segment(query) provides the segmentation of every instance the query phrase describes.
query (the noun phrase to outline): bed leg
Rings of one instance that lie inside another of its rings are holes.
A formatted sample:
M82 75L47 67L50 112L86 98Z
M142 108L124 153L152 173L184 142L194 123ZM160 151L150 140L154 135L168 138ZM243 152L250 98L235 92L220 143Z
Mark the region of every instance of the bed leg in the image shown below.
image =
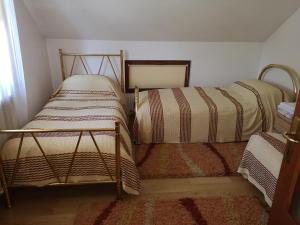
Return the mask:
M120 145L120 124L119 122L115 122L115 145L116 167L116 183L117 199L121 199L122 190L121 183L121 162Z
M134 90L135 100L135 113L137 116L137 112L139 105L139 89L136 85Z
M6 201L6 204L8 208L12 208L11 200L10 197L7 184L4 173L2 164L2 160L0 157L0 182L2 185L2 186L4 193Z

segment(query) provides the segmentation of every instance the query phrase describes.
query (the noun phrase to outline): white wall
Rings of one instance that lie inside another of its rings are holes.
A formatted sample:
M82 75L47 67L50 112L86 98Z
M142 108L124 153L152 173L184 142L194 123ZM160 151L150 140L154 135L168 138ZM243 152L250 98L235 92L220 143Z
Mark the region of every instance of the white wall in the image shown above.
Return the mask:
M300 9L299 9L275 32L274 32L264 44L263 49L261 60L261 67L267 64L273 63L284 64L291 67L295 70L300 74ZM287 86L290 85L289 79L284 76L280 76L286 79L280 79L280 82ZM275 76L283 75L278 73ZM279 82L279 77L277 78Z
M299 27L300 19L300 9L271 36L265 43L245 42L233 42L229 43L223 42L153 42L131 41L112 41L90 40L60 39L45 39L38 30L35 23L23 2L19 0L15 0L15 5L17 17L21 47L27 90L29 114L31 118L42 106L47 100L53 89L57 87L61 81L61 76L59 66L58 48L62 48L66 51L79 52L117 52L121 49L125 49L128 59L187 59L192 60L191 74L191 78L190 82L192 86L200 85L211 86L216 86L225 85L239 79L248 79L255 78L262 67L270 63L276 63L285 64L290 66L300 73L300 46L298 42L300 39L300 31ZM288 83L286 78L282 83Z
M94 53L103 52L112 53L117 52L121 49L125 50L127 59L187 59L192 60L191 75L190 85L194 86L198 85L213 86L218 86L225 85L239 79L249 79L256 78L259 71L262 67L270 63L278 63L288 65L300 72L300 46L297 41L300 40L300 29L298 29L300 21L300 9L285 23L264 43L250 43L234 42L230 43L222 42L165 42L119 41L86 40L66 39L46 39L51 76L49 76L45 46L45 41L37 29L31 17L21 1L16 1L16 8L18 17L21 41L22 54L24 62L26 81L28 87L29 109L31 109L31 115L37 112L46 101L52 89L50 83L55 90L61 81L61 76L58 53L58 49L62 47L65 51L76 52L90 52ZM287 79L282 82L289 86Z
M194 42L149 42L127 41L111 41L89 40L53 39L47 39L47 45L52 79L54 89L61 83L61 76L59 64L58 49L62 48L66 51L74 52L97 53L101 52L110 53L118 53L120 49L126 50L126 59L163 59L192 60L190 85L202 85L215 86L227 84L238 79L247 79L257 77L259 63L262 47L262 43L216 43Z
M35 23L23 2L19 0L15 0L15 5L20 42L23 65L24 69L26 88L27 92L28 114L30 119L38 112L45 103L49 96L52 91L52 87L50 73L48 58L47 54L46 41L37 28Z

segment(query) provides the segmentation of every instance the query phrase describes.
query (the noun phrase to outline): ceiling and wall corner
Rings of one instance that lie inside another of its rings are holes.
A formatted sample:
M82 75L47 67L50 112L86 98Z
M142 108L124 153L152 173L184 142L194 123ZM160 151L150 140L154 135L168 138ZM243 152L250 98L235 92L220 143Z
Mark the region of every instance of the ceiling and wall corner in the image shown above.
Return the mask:
M274 63L283 64L289 66L298 72L300 76L300 9L298 9L287 21L264 42L261 60L260 67L262 67L267 64ZM290 86L291 84L288 79L281 79L286 77L279 72L275 75L278 77L276 81L281 83L286 86Z
M300 0L228 0L224 1L216 0L190 0L186 1L178 0L113 0L115 1L105 0L24 0L25 3L35 20L40 30L44 36L50 39L71 39L104 40L143 41L187 41L210 42L263 42L290 16L300 7Z
M191 85L221 86L239 79L255 79L261 67L267 63L283 63L295 67L295 58L292 63L287 62L288 57L283 56L284 60L273 58L275 54L280 55L280 51L288 53L297 43L296 38L291 45L277 35L273 33L281 26L279 30L286 26L285 21L300 8L300 0L228 0L224 1L214 0L192 0L188 1L174 0L155 0L151 1L131 0L87 0L83 1L79 0L16 0L24 3L35 22L35 29L40 31L41 35L40 44L44 41L42 35L46 38L49 64L51 72L51 82L49 78L45 63L45 56L41 57L43 62L44 74L41 69L39 75L35 74L30 81L31 85L41 82L40 88L35 89L34 95L41 103L47 97L42 87L48 90L50 82L55 90L61 81L58 53L58 48L62 48L66 51L79 52L117 52L121 49L126 50L126 57L130 59L187 59L192 60L191 75ZM26 49L32 57L37 49L37 45L29 47L25 46L27 41L23 41ZM286 28L282 32L293 32ZM33 79L43 77L44 81ZM31 108L36 109L39 103ZM23 30L27 29L25 24Z
M50 94L51 94L52 88L50 72L45 39L38 29L34 21L23 2L19 0L14 0L15 6L20 43L22 59L23 63L27 96L28 112L29 116L29 120L38 112L48 99Z

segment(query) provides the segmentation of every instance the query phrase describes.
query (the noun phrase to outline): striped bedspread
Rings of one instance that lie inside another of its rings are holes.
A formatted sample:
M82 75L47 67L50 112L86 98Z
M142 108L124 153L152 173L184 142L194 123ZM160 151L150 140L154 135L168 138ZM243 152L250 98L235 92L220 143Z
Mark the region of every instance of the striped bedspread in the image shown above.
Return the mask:
M137 170L132 155L132 145L128 130L126 113L115 91L94 88L87 90L90 84L85 85L86 88L82 88L82 78L85 82L90 79L86 77L77 79L65 81L63 87L44 107L41 112L36 115L34 119L25 126L24 129L36 128L41 129L73 129L114 128L114 121L120 121L122 185L124 190L129 193L138 194L140 190L140 182ZM101 181L110 179L110 175L115 176L115 143L114 132L93 132L93 134L109 170L110 174L108 173L102 160L88 132L84 132L68 179L69 182ZM13 185L28 185L43 186L57 181L54 173L50 168L34 140L31 136L27 135L24 139L18 167ZM59 178L64 181L68 173L68 170L79 135L79 133L66 132L68 133L51 133L35 134L40 143ZM16 135L6 142L1 152L4 170L8 183L10 183L16 159L20 137ZM89 80L95 85L95 77ZM75 80L76 85L71 84Z
M238 171L243 177L247 179L255 186L264 194L265 199L269 206L271 206L274 195L284 153L286 145L286 141L281 134L271 133L259 133L251 137L246 147L242 160L238 169Z
M251 135L260 131L268 131L272 129L274 120L276 113L276 106L284 100L289 102L289 96L279 88L265 82L257 80L251 80L247 81L239 81L234 83L228 87L222 88L208 88L196 87L165 89L160 89L140 92L140 100L136 114L134 126L135 139L137 143L182 143L205 142L227 142L248 140Z

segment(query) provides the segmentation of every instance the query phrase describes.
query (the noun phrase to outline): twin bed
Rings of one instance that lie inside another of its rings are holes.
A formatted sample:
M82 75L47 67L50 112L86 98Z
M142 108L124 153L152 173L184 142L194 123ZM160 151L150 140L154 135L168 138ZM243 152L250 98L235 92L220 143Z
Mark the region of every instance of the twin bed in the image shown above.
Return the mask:
M271 64L263 69L257 80L238 81L226 87L218 88L196 87L175 87L164 89L152 89L139 92L139 88L135 86L135 104L136 118L134 124L135 142L140 143L180 143L203 142L232 142L249 141L244 152L238 171L243 177L247 179L264 194L266 202L271 206L286 146L286 141L281 134L272 133L277 107L282 102L295 101L299 91L299 83L297 74L287 66ZM287 74L293 84L293 93L277 85L264 81L266 74L273 69L281 70ZM136 81L132 80L131 88L134 88ZM145 70L149 69L146 63ZM187 76L183 71L182 76ZM150 87L142 87L146 89Z
M265 200L269 206L271 206L275 192L276 186L280 171L282 162L284 156L286 145L286 140L281 134L269 132L261 132L251 136L249 141L246 147L240 164L238 169L238 173L239 173L259 190L263 193Z
M115 183L118 198L121 194L121 189L130 194L138 194L140 190L140 180L134 160L133 147L128 126L126 103L126 99L122 89L123 57L123 52L115 55L93 54L75 54L63 53L60 49L60 54L63 83L40 112L25 126L19 130L1 130L0 134L10 134L9 138L1 150L1 179L10 207L10 202L7 187L32 185L36 186L81 184L90 183ZM291 95L277 87L261 80L264 75L264 70L259 80L240 81L223 88L179 87L171 87L167 89L153 89L140 92L135 87L136 111L136 118L134 123L135 139L138 143L173 143L245 141L256 132L272 130L276 107L280 102L293 100ZM180 82L184 82L183 86L187 86L190 62L186 61L180 62L172 61L169 67L164 67L163 71L169 75L175 74ZM88 73L88 67L84 59L86 57L100 57L100 64L97 75ZM74 75L73 71L76 59L80 60L87 75ZM100 74L105 60L116 80ZM125 78L126 89L134 90L134 81L128 77L129 68L126 68L127 74ZM66 76L64 58L72 57L70 74ZM117 78L117 70L113 64L113 57L119 58L121 81ZM155 61L154 66L166 66L161 61ZM150 74L158 71L150 64ZM159 81L168 83L168 79ZM279 67L274 65L267 69ZM143 72L138 66L137 71ZM142 81L137 75L136 80ZM172 85L177 85L175 80Z
M33 186L82 184L91 183L115 183L118 198L121 194L121 188L128 193L137 195L140 191L140 182L138 174L133 158L132 145L127 124L127 114L125 98L118 81L116 65L113 64L113 58L120 58L121 72L123 66L122 53L115 55L107 55L95 54L91 55L77 54L66 54L60 51L60 55L64 82L43 108L33 119L20 130L2 130L1 133L11 135L1 150L1 160L2 170L1 182L6 193L9 207L10 203L7 187L18 186ZM83 57L99 57L100 65L97 76L88 74L88 65ZM63 59L68 56L73 58L70 75L66 76ZM73 75L73 69L76 62L81 62L86 74L82 75ZM116 80L100 74L105 64L110 65L110 69Z
M273 123L276 113L276 107L280 102L287 101L291 101L289 95L277 87L260 80L249 80L247 81L238 81L225 88L213 88L193 87L151 90L140 93L137 105L136 119L137 139L138 143L171 143L222 142L245 141L253 134L260 131L270 131L273 127Z
M271 65L265 69L258 80L253 80L237 81L226 87L219 88L197 87L183 87L173 86L172 88L160 89L152 89L153 83L150 90L139 92L139 87L135 87L136 100L135 104L136 118L134 126L135 132L135 139L137 143L183 143L206 142L222 142L245 141L249 139L252 134L259 132L272 131L276 112L276 108L281 102L285 101L289 102L295 99L297 90L292 94L277 86L267 82L263 81L264 75L270 69L278 68L282 69L281 65ZM131 87L135 86L136 81L132 80ZM291 71L284 67L285 71ZM181 76L187 76L183 72ZM148 70L147 66L144 70ZM142 72L139 76L143 76Z

